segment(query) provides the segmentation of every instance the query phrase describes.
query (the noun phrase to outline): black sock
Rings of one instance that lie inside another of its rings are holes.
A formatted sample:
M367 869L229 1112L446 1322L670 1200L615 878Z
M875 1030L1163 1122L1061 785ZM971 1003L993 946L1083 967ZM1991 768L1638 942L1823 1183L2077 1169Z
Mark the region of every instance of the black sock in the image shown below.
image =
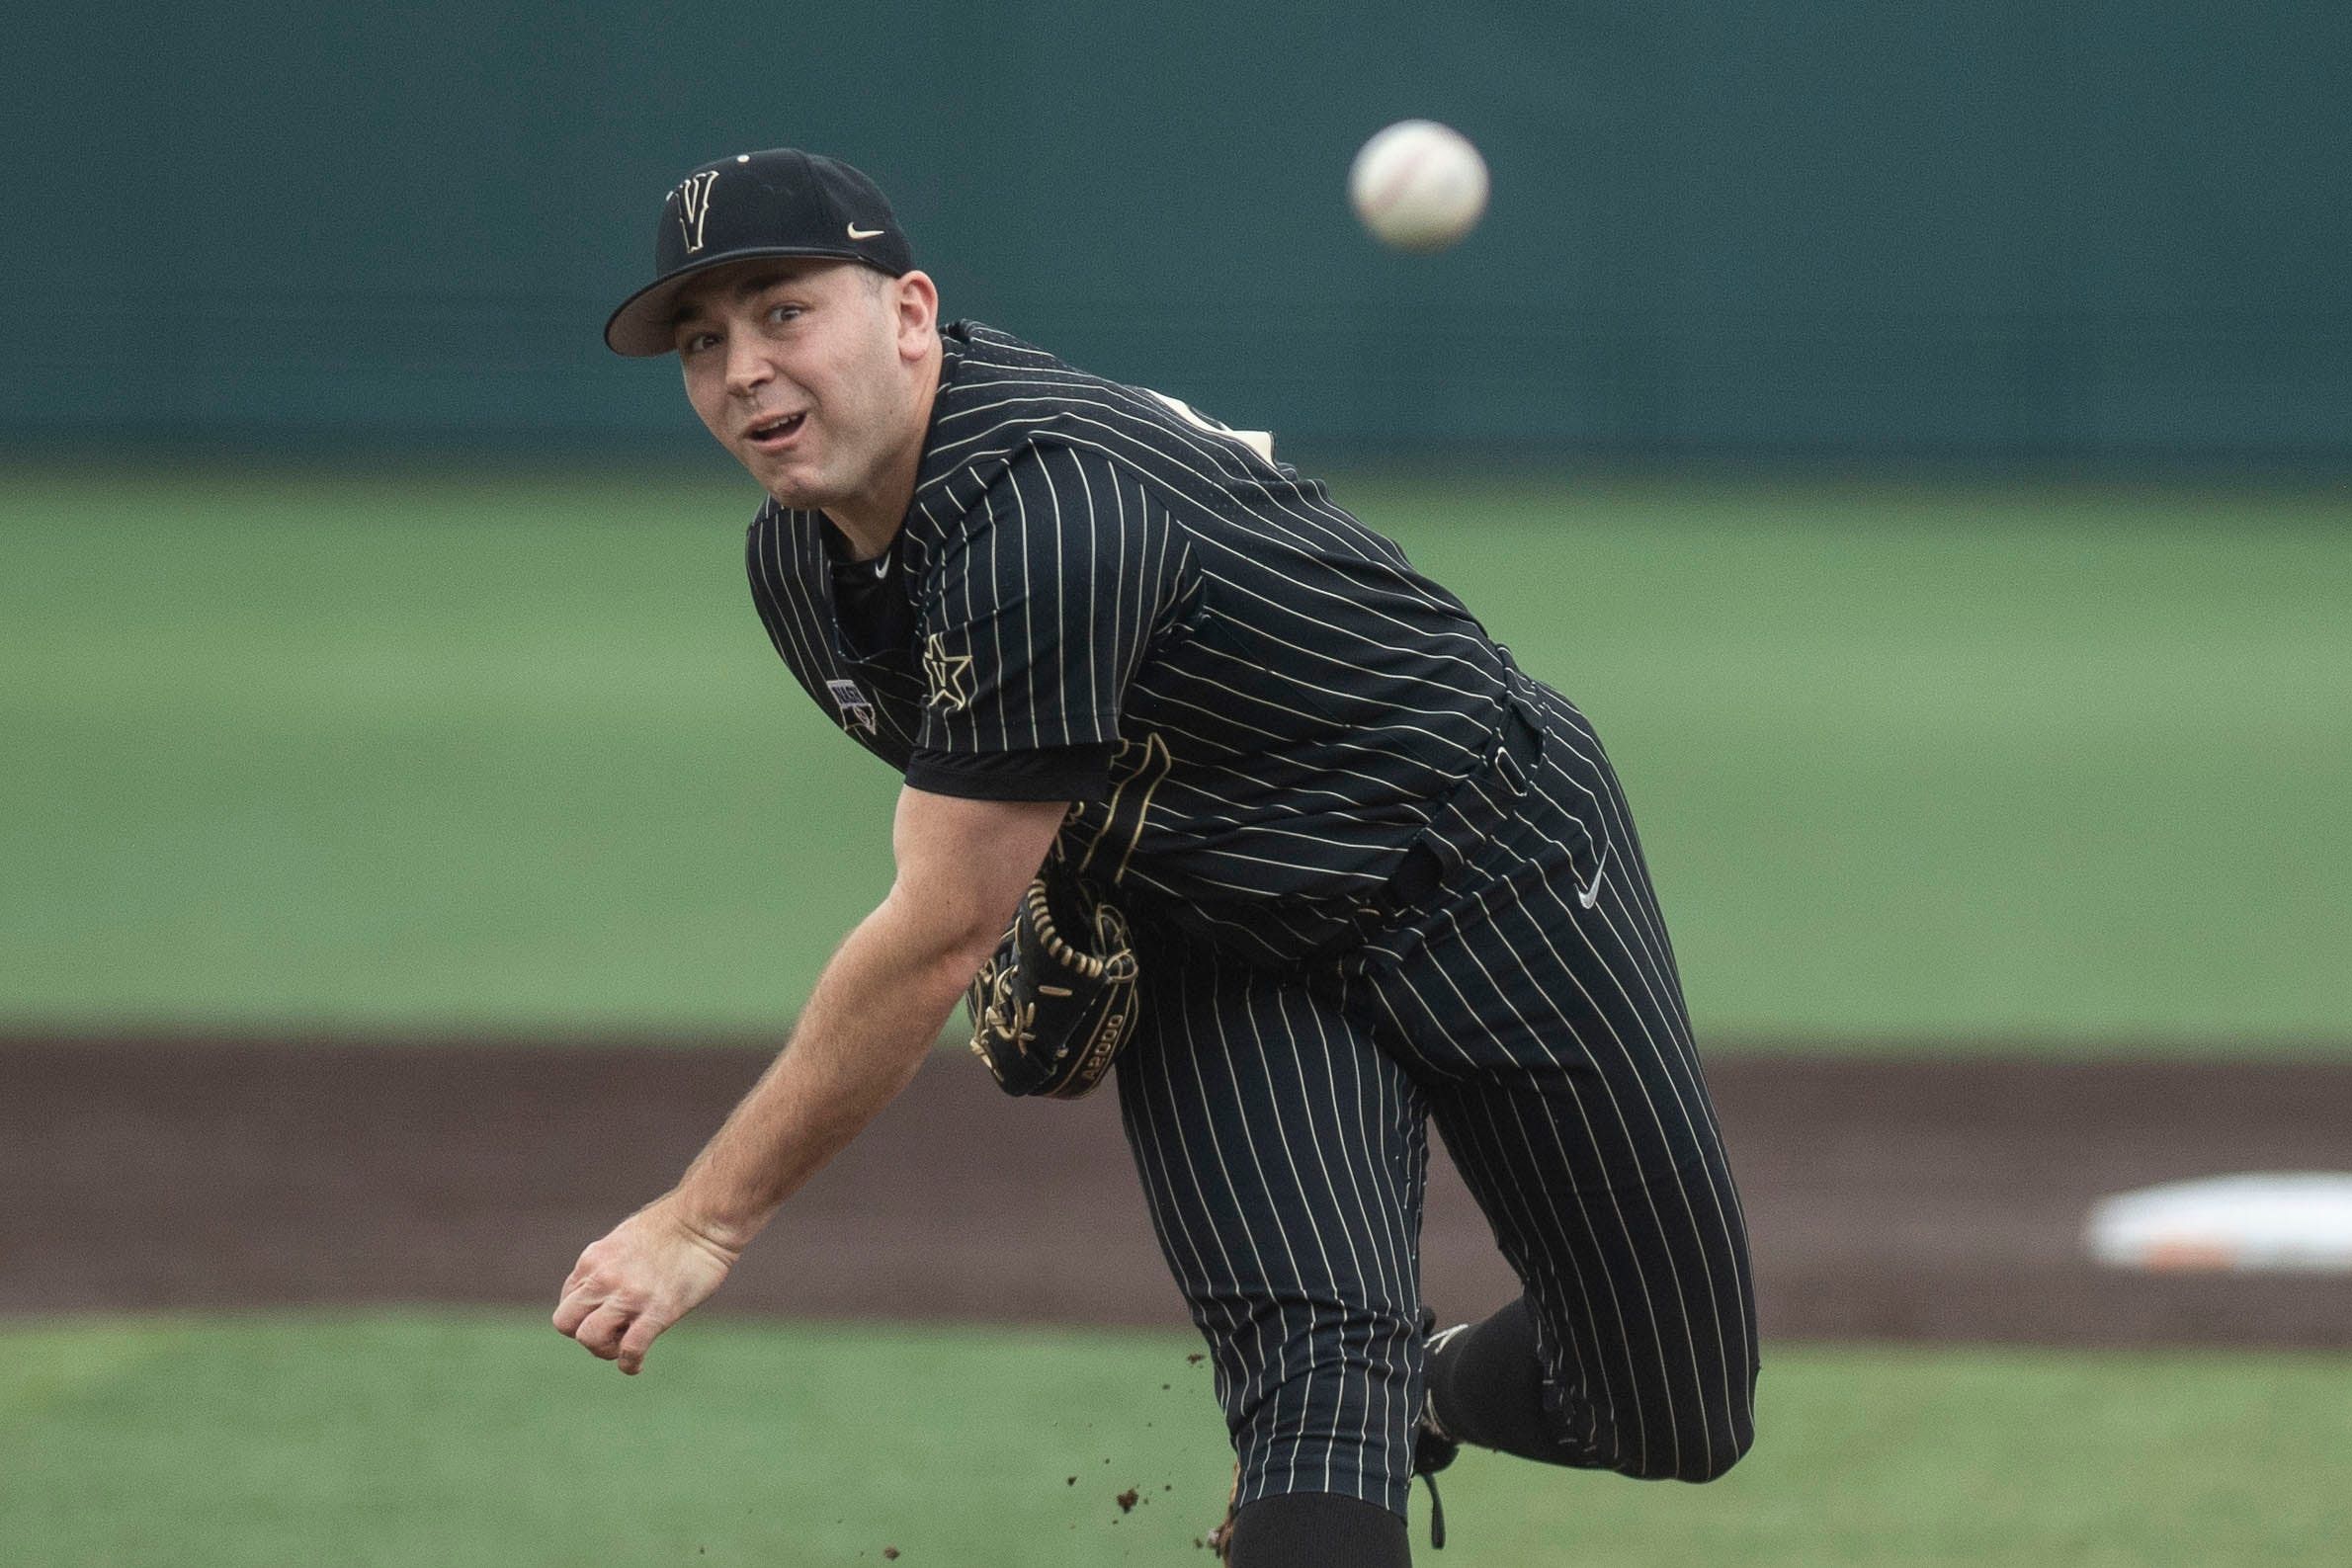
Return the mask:
M1382 1506L1331 1493L1292 1493L1266 1496L1242 1508L1236 1517L1229 1559L1231 1568L1409 1568L1410 1556L1405 1521Z
M1467 1443L1545 1462L1560 1463L1560 1449L1545 1419L1542 1401L1542 1367L1537 1355L1535 1322L1524 1295L1454 1338L1432 1360L1427 1373L1434 1414L1446 1432Z

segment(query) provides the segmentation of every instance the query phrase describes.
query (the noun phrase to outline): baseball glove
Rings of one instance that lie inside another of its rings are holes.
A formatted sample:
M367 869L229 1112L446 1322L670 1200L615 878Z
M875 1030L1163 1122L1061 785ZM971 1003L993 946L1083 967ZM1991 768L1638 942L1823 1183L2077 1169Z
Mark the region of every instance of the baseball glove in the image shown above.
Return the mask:
M1033 880L994 955L978 971L966 998L973 1027L969 1045L1009 1095L1076 1099L1096 1089L1134 1029L1138 966L1124 918L1062 869L1057 857Z

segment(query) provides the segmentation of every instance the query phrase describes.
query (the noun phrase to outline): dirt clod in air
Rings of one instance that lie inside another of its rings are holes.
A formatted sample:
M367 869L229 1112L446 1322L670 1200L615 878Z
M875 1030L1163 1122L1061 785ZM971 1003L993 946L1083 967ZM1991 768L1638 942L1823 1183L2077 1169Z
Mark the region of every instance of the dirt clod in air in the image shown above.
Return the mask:
M887 1560L896 1560L900 1554L899 1549L894 1546L884 1546L882 1556Z
M1116 1496L1116 1500L1120 1506L1123 1514L1133 1511L1138 1500L1138 1491L1132 1487Z

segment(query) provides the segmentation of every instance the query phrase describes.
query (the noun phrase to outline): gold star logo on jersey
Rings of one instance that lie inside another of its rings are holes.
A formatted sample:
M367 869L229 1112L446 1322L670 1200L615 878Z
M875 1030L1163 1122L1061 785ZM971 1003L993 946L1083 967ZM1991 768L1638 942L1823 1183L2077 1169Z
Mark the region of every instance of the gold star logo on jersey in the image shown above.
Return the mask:
M923 667L929 690L928 704L944 712L959 712L967 708L971 696L971 656L949 654L942 634L933 633L927 641Z

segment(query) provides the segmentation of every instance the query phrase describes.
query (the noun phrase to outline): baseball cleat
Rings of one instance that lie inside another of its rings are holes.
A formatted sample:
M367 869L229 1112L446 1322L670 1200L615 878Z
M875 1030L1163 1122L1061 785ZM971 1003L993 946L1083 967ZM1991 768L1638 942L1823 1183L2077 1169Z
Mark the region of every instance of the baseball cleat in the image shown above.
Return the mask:
M1446 1469L1458 1455L1462 1442L1445 1429L1434 1412L1434 1395L1425 1392L1423 1407L1415 1428L1414 1474L1425 1476ZM1461 1323L1427 1335L1425 1342L1425 1364L1432 1364L1443 1348L1470 1327L1469 1323ZM1425 1311L1425 1320L1433 1320L1434 1315Z
M1413 1473L1423 1479L1429 1492L1431 1508L1431 1541L1433 1549L1443 1549L1446 1539L1442 1504L1433 1476L1448 1467L1460 1453L1461 1441L1446 1430L1435 1414L1433 1393L1425 1392L1421 1413L1415 1424ZM1428 1308L1423 1308L1425 1390L1428 1382L1427 1371L1443 1348L1470 1328L1468 1323L1457 1324L1440 1331L1431 1332L1436 1316Z

